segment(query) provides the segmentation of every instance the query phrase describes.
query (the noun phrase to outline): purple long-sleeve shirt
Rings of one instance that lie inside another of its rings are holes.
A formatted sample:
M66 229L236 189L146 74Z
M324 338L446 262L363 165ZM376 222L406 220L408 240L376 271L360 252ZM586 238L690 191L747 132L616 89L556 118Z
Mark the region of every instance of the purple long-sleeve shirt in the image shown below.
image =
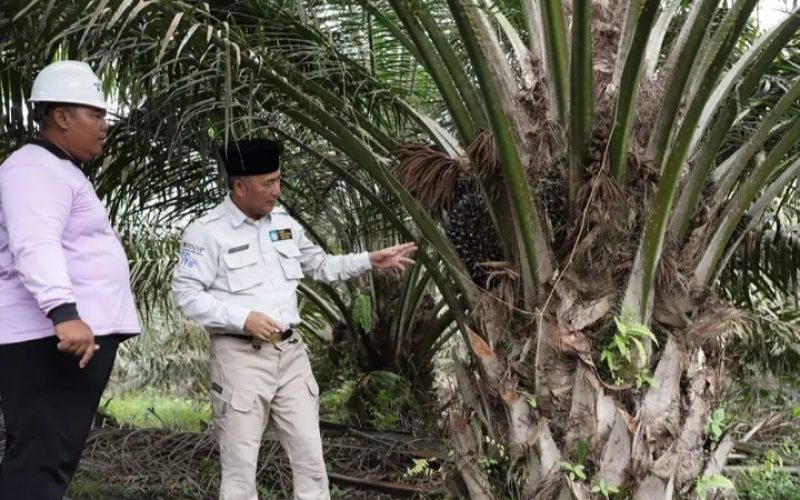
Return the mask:
M54 325L48 316L54 309L75 303L80 318L87 323L96 336L120 333L132 335L141 331L131 290L128 262L122 246L112 228L106 212L93 187L81 170L54 146L40 141L36 144L27 144L12 154L0 167L0 345L54 336Z

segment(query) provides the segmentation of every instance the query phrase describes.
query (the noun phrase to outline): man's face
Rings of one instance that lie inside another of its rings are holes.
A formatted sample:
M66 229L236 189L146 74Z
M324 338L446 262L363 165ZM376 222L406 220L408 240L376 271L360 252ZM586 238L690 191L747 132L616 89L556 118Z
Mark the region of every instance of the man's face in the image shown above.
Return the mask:
M273 209L281 194L281 172L279 170L273 173L250 176L244 180L237 180L234 184L234 190L244 206L254 215L258 217L262 217L268 215Z
M57 107L52 111L53 119L62 133L64 145L75 158L82 163L90 161L98 157L102 153L106 140L108 129L108 124L106 120L106 110L84 106L66 106L64 107Z

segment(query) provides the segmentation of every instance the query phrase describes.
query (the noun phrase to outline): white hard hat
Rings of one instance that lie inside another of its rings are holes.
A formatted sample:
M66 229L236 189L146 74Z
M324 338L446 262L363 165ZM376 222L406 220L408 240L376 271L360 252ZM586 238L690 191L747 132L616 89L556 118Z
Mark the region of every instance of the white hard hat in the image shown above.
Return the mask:
M102 83L86 62L68 60L53 63L43 68L34 81L29 101L34 103L47 102L84 105L107 110L108 106L103 92Z

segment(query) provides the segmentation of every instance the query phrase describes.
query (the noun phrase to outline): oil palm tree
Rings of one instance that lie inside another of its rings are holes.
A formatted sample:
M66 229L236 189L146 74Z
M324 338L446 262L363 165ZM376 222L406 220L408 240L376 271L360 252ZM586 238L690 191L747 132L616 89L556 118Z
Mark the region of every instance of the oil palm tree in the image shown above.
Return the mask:
M0 55L5 64L1 95L9 117L23 109L22 96L33 70L52 57L88 57L103 71L126 116L118 125L117 152L94 175L122 210L162 210L167 221L179 220L219 194L209 146L270 126L297 140L296 149L315 151L348 187L359 192L405 237L426 243L420 258L443 297L471 354L457 370L459 404L450 409L449 426L464 487L472 498L588 498L592 491L622 490L639 499L662 499L693 492L699 478L718 475L731 445L730 437L710 446L703 430L719 395L725 335L745 318L721 294L720 278L774 199L794 184L800 169L798 103L800 80L793 78L773 105L761 111L744 142L731 141L765 72L796 36L800 21L798 10L739 53L741 38L758 0L631 1L485 0L260 0L224 2L106 0L5 2L0 15ZM781 261L796 278L796 250L763 256ZM24 133L17 120L7 128Z

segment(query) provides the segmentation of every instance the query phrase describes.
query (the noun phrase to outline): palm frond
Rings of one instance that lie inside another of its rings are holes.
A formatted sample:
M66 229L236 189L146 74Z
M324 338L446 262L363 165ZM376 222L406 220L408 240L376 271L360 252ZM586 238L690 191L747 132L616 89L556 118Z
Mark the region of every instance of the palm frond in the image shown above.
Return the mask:
M752 306L759 296L773 302L787 302L794 305L794 309L800 309L797 301L800 294L800 226L764 228L759 230L748 232L728 263L720 278L720 285L727 296L737 304Z
M176 232L167 230L159 230L159 224L152 225L145 218L128 219L126 224L118 228L130 265L132 289L140 312L146 320L152 319L153 314L171 310L170 287L172 272L177 262L180 239Z
M743 316L738 326L732 329L732 338L728 350L730 358L760 373L785 374L796 373L800 366L800 312L794 304L785 310L779 302L763 302L759 307Z

